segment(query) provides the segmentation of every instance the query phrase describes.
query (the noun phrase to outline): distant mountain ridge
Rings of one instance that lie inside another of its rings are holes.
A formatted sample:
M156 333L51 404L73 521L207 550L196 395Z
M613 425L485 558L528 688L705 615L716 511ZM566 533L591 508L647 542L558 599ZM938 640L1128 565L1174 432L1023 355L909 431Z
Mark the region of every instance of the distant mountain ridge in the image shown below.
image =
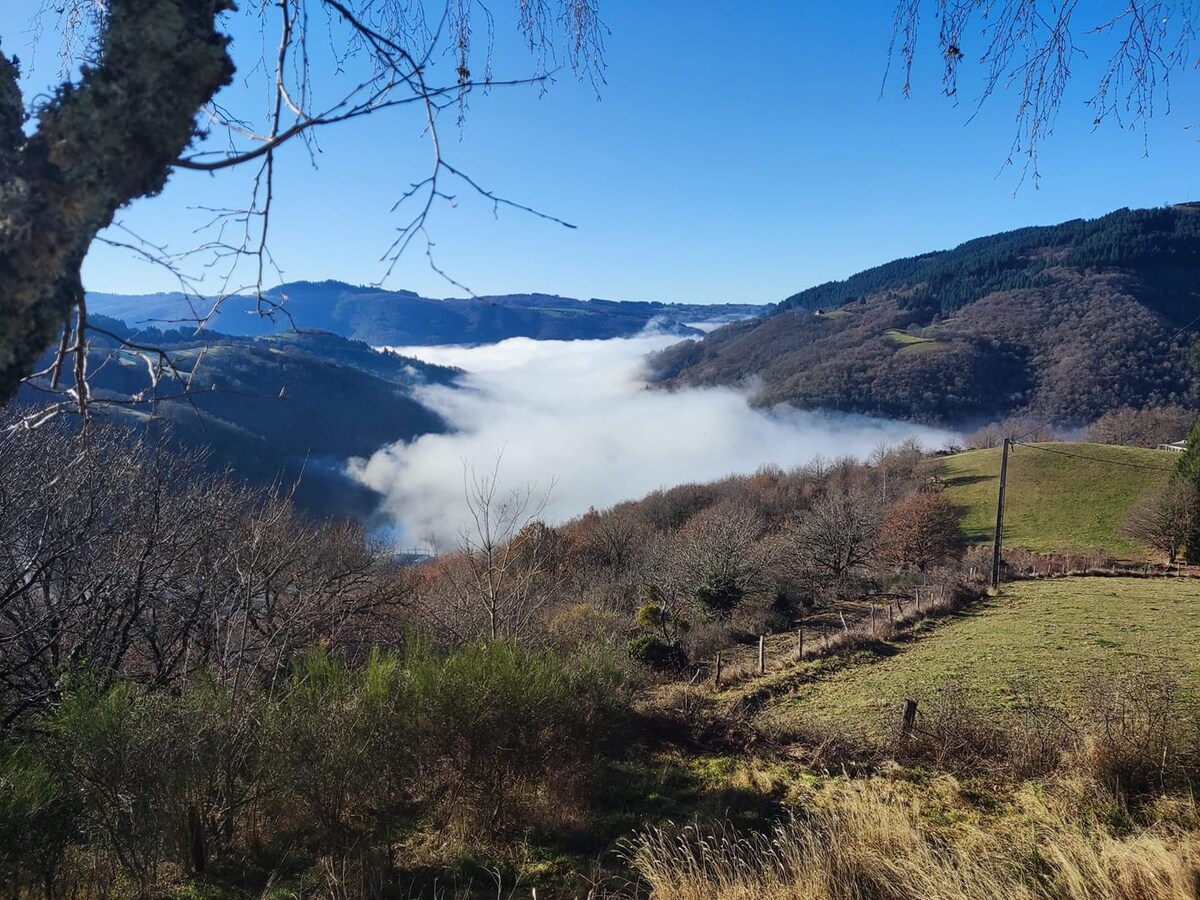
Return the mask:
M1194 343L1200 318L1200 208L1194 203L1165 208L1117 211L1097 219L1026 228L972 240L952 249L895 261L791 295L761 319L730 324L697 341L685 341L656 356L657 381L665 386L751 385L755 402L847 410L963 427L1014 414L1054 415L1067 424L1086 424L1114 407L1198 403Z
M632 336L650 327L682 336L703 334L688 323L703 321L730 321L768 312L769 305L731 304L712 305L575 299L543 294L514 294L465 299L429 299L408 291L385 291L377 288L328 281L288 283L265 293L286 312L269 317L260 316L256 299L240 295L226 299L211 324L212 329L235 336L265 336L299 328L325 331L376 346L389 346L491 343L514 337L548 340L599 339ZM123 295L89 292L89 309L134 325L174 323L196 315L182 294Z

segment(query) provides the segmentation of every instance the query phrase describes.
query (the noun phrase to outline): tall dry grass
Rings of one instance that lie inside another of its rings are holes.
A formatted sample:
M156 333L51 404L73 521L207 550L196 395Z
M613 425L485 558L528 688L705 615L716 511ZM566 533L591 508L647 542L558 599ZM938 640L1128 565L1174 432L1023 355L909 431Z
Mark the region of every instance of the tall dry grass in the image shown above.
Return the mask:
M648 830L630 844L626 856L655 900L860 900L864 898L947 900L1050 900L1172 900L1196 897L1200 884L1200 836L1146 832L1130 837L1116 837L1063 800L1055 803L1036 798L1004 827L957 824L951 838L942 838L923 826L912 809L868 784L857 790L847 788L828 804L759 834L742 834L726 824L709 829L694 827Z

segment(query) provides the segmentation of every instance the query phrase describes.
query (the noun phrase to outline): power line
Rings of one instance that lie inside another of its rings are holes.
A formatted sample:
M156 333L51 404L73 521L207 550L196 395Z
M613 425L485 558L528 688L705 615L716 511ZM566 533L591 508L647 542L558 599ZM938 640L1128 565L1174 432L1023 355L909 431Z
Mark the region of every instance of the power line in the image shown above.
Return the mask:
M1175 467L1165 467L1108 459L1060 450L1034 444L1022 443L1020 446L1044 452L1111 465L1165 472L1177 472Z

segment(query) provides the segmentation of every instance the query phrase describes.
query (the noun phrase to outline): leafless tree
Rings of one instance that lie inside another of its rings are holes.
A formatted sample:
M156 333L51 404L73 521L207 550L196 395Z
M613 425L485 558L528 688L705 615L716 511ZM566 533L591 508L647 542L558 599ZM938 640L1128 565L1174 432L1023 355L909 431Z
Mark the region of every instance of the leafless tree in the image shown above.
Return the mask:
M1123 407L1108 411L1093 423L1088 430L1088 440L1100 443L1148 447L1183 439L1189 434L1197 418L1196 411L1175 405L1162 407L1142 409Z
M918 491L891 506L883 522L879 556L887 563L898 568L914 566L922 572L931 566L946 563L961 557L966 548L966 542L961 525L963 510L952 503L943 493L932 491Z
M226 296L246 290L257 296L261 313L286 315L286 307L262 294L273 265L268 240L282 147L299 141L313 154L322 129L387 112L412 111L429 141L430 162L395 205L403 218L383 258L389 266L416 241L431 250L426 224L435 205L453 202L456 189L473 192L495 207L510 206L567 224L500 196L451 163L438 136L444 114L461 120L472 94L507 84L546 84L563 63L596 83L602 76L604 30L593 0L517 0L515 30L532 54L530 72L514 79L499 79L492 70L492 48L499 33L491 10L475 0L447 0L444 6L415 0L247 0L239 10L231 0L27 0L39 31L56 25L65 49L63 82L47 93L23 97L18 60L0 55L0 406L8 402L53 344L57 349L37 383L56 396L57 408L87 409L88 318L80 269L87 251L98 239L168 268L194 305L188 321L203 329ZM120 228L117 213L135 200L159 194L178 170L215 174L243 168L249 171L249 201L239 209L213 209L210 236L198 247L175 252ZM144 348L154 388L173 362L150 347ZM196 272L218 272L216 289L198 288ZM236 65L247 92L229 94ZM230 37L258 32L262 42ZM186 373L178 373L174 384L187 385Z
M557 595L566 575L568 544L561 534L540 520L553 485L542 493L533 484L512 490L501 485L499 456L491 471L483 475L464 464L464 495L470 523L460 531L457 551L437 560L427 571L423 608L433 624L451 640L464 641L480 637L526 639L532 634L544 610Z
M875 496L861 490L830 487L817 500L809 511L801 518L794 531L798 562L832 590L841 590L849 579L865 571L879 545L883 506Z
M1164 483L1148 492L1131 510L1122 530L1128 536L1166 555L1170 564L1176 563L1180 548L1186 544L1195 526L1198 509L1198 500L1195 487L1182 477L1172 477Z
M772 560L773 544L762 541L767 525L761 514L747 503L726 501L715 504L692 517L680 530L677 542L676 561L691 599L701 607L701 612L712 617L726 617L747 596L763 589L766 585L764 575Z
M1197 18L1197 5L1189 0L1133 0L1112 4L1087 4L1067 0L897 0L888 61L898 57L903 69L903 93L911 92L913 66L922 43L922 17L935 21L937 50L944 62L943 89L948 97L958 98L963 61L977 63L982 71L982 85L974 104L980 106L999 91L1012 90L1016 100L1016 133L1005 165L1021 162L1021 179L1038 177L1038 153L1043 141L1051 136L1058 111L1065 99L1076 63L1091 53L1105 61L1087 99L1095 127L1110 118L1122 127L1143 129L1160 106L1170 109L1171 78L1194 67L1191 49Z

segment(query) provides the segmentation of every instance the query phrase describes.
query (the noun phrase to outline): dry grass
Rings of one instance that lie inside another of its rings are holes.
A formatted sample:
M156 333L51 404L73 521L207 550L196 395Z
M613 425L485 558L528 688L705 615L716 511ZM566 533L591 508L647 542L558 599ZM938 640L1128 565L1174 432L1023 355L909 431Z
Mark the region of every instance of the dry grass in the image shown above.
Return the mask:
M958 824L950 834L940 834L921 822L918 811L875 782L846 785L825 804L764 834L743 835L729 826L647 831L628 848L628 858L654 900L856 900L862 898L929 898L933 900L1020 900L1024 898L1163 900L1195 897L1200 884L1200 842L1196 835L1151 830L1120 838L1078 812L1069 795L1052 801L1038 795L1024 796L1020 810L1002 822Z

